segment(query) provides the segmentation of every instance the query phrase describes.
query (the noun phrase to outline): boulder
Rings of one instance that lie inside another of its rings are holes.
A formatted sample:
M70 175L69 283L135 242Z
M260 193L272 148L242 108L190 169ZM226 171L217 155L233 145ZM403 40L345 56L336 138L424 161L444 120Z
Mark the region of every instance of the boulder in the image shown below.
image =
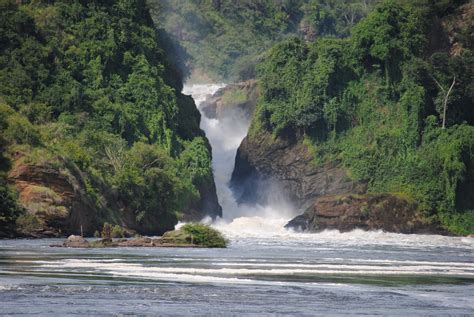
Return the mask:
M72 235L71 235L64 241L62 245L63 247L78 248L88 248L90 247L90 243L84 238L82 236Z

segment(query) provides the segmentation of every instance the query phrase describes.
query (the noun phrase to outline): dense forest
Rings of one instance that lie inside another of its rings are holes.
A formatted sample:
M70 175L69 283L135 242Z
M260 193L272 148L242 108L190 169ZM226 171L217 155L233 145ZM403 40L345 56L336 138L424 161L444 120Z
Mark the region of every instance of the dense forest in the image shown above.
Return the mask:
M263 53L275 44L291 35L297 35L311 41L322 36L348 37L351 29L360 19L368 14L379 0L277 0L241 0L237 1L225 0L152 0L148 2L156 9L154 16L164 23L165 28L182 47L175 49L179 56L193 68L193 72L218 80L243 80L255 77L255 66L263 57Z
M157 31L144 1L17 1L1 0L0 5L0 198L0 231L14 227L15 220L20 230L32 232L36 228L61 228L52 215L61 215L80 204L93 213L86 221L97 228L105 221L126 225L140 232L156 234L172 228L181 212L199 204L201 187L213 188L210 148L204 134L199 128L200 116L191 98L181 94L183 76L167 51L169 39L163 31ZM74 196L81 195L68 205L63 202L70 198L52 189L59 187L57 179L65 179L64 184L72 184ZM28 183L28 194L24 189L21 198L6 180L8 172L18 185ZM22 176L21 171L32 166L36 167L37 175L32 172ZM29 197L34 201L25 204L19 205L17 199ZM217 205L213 214L220 214ZM79 230L79 224L71 230Z
M419 202L419 208L426 218L440 222L452 232L466 234L474 232L474 71L472 5L461 1L387 1L379 5L353 28L348 38L322 37L308 43L296 36L278 44L267 53L258 67L258 77L262 91L249 137L268 130L276 137L303 140L314 154L315 164L322 165L332 162L344 167L354 180L366 183L370 193L396 193ZM443 27L451 31L447 39L443 38Z

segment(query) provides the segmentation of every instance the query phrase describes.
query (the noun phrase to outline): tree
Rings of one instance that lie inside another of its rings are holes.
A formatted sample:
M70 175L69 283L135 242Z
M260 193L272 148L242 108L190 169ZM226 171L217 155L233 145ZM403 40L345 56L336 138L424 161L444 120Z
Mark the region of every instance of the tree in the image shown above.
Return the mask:
M420 53L424 46L425 39L422 33L423 29L415 12L410 12L406 9L394 1L388 0L378 7L355 27L354 26L352 39L355 50L360 60L364 62L367 68L370 68L374 62L382 67L384 70L387 86L392 82L400 77L400 68L401 62L412 57Z
M443 87L439 82L434 76L432 78L443 93L444 94L443 103L443 107L442 124L442 128L445 129L446 125L446 118L448 103L449 97L456 83L456 77L454 74L452 84L447 88Z

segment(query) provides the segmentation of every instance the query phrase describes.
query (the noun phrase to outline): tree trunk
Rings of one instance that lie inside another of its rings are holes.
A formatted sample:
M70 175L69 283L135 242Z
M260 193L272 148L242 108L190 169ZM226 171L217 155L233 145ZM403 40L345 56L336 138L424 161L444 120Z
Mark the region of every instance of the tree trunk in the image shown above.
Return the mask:
M442 129L445 129L446 125L446 119L447 107L449 96L451 93L454 86L456 82L456 78L454 75L453 81L444 99L443 116Z

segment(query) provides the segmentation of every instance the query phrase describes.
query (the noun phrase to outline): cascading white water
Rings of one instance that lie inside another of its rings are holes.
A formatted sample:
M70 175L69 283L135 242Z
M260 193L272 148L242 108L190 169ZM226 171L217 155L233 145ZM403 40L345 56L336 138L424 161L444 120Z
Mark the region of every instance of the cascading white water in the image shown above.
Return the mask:
M249 119L238 108L228 112L227 116L219 120L208 118L202 110L203 103L208 95L212 95L219 89L225 87L225 84L194 84L184 86L183 94L192 95L201 114L201 126L210 142L213 156L213 169L219 202L223 208L223 219L218 220L214 225L231 236L243 233L247 235L264 236L287 233L283 227L294 214L290 204L278 193L274 193L275 199L267 205L238 205L229 186L235 162L235 155L240 144L246 135L250 124Z

